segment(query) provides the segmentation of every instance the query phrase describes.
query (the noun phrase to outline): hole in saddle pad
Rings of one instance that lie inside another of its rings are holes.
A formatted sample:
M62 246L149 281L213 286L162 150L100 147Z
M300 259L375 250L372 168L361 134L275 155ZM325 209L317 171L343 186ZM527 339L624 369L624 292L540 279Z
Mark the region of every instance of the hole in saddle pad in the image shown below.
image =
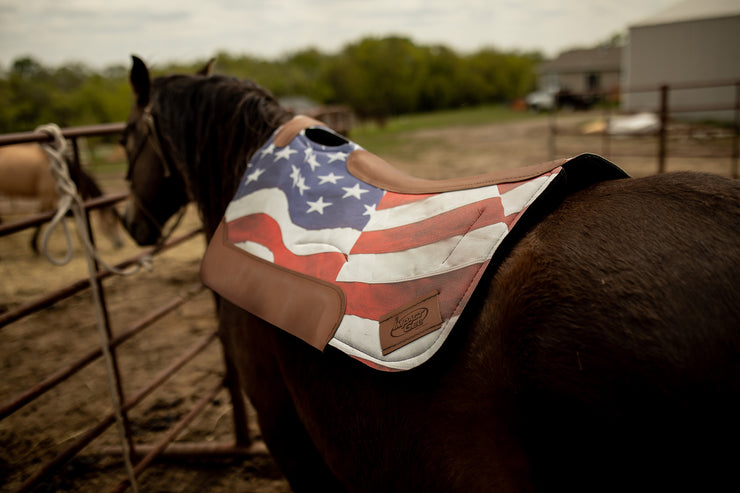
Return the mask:
M347 144L349 141L334 133L320 128L308 128L304 131L307 138L318 144L328 146L339 146Z

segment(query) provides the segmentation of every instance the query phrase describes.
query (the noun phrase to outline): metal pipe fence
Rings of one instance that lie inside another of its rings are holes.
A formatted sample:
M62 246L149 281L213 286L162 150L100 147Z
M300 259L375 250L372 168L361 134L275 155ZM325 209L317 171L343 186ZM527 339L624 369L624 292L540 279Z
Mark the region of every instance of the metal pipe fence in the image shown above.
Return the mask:
M620 90L622 94L653 93L657 96L655 102L645 109L657 115L658 123L657 131L645 137L655 139L656 173L666 173L668 156L681 157L680 151L671 151L669 142L672 135L671 124L677 115L691 113L725 111L733 111L731 144L724 155L711 154L705 157L718 158L730 158L730 175L734 178L740 178L740 80L715 81L696 83L685 83L663 84L659 86L634 87ZM696 89L713 89L715 88L734 88L734 102L711 104L678 104L670 102L672 92ZM551 111L548 139L550 159L555 159L558 154L558 137L565 137L569 133L559 126L557 120L559 109ZM599 136L602 140L601 149L607 158L610 154L614 137L606 130ZM604 107L603 117L607 123L618 114L607 103ZM600 99L605 100L607 95L602 94Z
M129 460L133 467L132 473L111 491L122 491L130 487L137 492L136 477L157 457L167 452L169 446L187 426L224 387L229 391L232 407L234 441L230 443L176 443L173 447L178 457L193 456L243 456L253 453L264 453L264 448L252 443L249 434L245 400L235 380L233 363L228 360L228 351L222 350L226 373L160 441L152 446L134 444L129 411L210 345L218 336L214 310L214 329L161 372L151 378L150 382L128 398L124 395L122 383L125 377L117 366L116 350L124 342L141 333L156 321L199 296L208 295L207 291L199 282L130 324L114 336L111 330L105 295L99 297L109 344L92 348L71 362L15 395L0 397L0 421L6 419L100 358L107 352L113 356L113 374L115 390L119 397L123 426L122 447L108 451ZM102 268L96 263L96 274L90 278L80 279L22 304L0 314L0 330L32 314L63 302L78 293L94 287L104 294L103 280L114 275L109 268ZM117 421L116 414L111 412L73 440L71 444L56 453L53 459L41 465L29 475L16 491L31 491L45 479L58 472L60 468ZM76 165L80 162L78 138L119 134L125 126L120 123L62 129L62 135L72 141ZM38 214L10 223L0 224L0 238L48 222L55 212ZM0 135L0 145L48 141L52 136L39 132L26 132ZM157 255L178 247L188 240L202 236L200 227L170 239L157 251ZM126 198L128 194L117 194L85 202L85 211L112 205ZM148 250L118 263L113 269L124 269L137 263L154 252ZM94 233L91 227L89 233L94 245Z

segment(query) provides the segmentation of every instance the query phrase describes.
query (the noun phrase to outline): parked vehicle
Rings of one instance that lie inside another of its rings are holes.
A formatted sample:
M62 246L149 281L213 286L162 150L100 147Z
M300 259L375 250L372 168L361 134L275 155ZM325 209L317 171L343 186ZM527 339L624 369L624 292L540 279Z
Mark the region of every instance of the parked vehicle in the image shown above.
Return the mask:
M528 109L539 112L540 111L549 111L555 108L557 91L551 90L541 90L530 93L525 98Z
M527 95L525 99L528 109L535 111L549 111L557 109L584 110L588 110L600 100L600 95L596 93L574 93L566 89L546 89L533 92Z

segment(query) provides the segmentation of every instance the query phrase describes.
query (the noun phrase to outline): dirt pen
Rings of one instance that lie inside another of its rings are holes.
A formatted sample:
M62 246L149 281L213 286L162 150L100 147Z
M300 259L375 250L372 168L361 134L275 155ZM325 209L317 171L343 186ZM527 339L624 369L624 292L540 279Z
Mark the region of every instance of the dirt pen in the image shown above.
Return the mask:
M6 222L0 224L0 360L4 377L0 380L0 491L132 491L125 460L128 456L138 492L287 492L287 484L262 446L252 410L239 392L229 390L224 351L218 340L213 296L199 284L198 269L205 246L196 210L189 209L169 242L153 259L151 271L144 269L131 276L111 275L101 268L94 281L101 289L106 336L101 336L83 253L78 246L70 263L59 268L32 254L27 243L32 231L23 228L39 219L28 220L19 205L0 202L0 214ZM529 165L550 158L550 119L545 116L505 125L485 125L408 132L396 154L384 157L409 173L434 179ZM666 170L689 169L731 175L731 136L695 139L690 132L680 132L669 138L669 149L680 149L681 155L669 153ZM598 113L558 115L557 158L584 152L604 153L599 140L582 134L583 127L602 117ZM612 142L613 160L635 177L656 173L655 139L631 137ZM107 263L125 268L148 253L129 241L118 251L101 238L96 246ZM127 192L121 171L96 173L108 197L88 205L95 207L121 200ZM69 129L65 134L73 140L87 133L117 133L120 124L101 128ZM65 241L56 230L50 240L52 255L61 256ZM105 347L110 343L113 366L106 369ZM95 238L96 222L92 212L92 232ZM44 136L23 134L30 141ZM1 143L20 136L0 137Z

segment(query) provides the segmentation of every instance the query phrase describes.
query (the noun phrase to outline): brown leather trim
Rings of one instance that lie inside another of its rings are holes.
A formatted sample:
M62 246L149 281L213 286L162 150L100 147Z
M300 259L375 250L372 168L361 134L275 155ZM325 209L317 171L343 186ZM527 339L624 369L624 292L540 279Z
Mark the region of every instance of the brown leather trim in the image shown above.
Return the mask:
M346 300L343 291L333 284L292 271L261 259L238 248L226 239L226 223L222 220L209 244L201 264L200 276L203 283L220 295L243 309L296 336L322 351L334 335L345 312Z
M278 130L275 136L274 141L275 146L280 147L284 147L287 145L304 129L316 126L326 126L326 124L305 115L298 115L287 122Z
M357 150L350 155L347 164L348 171L358 179L382 189L398 193L416 194L435 193L476 188L490 185L523 181L539 176L562 165L568 159L562 159L511 170L502 170L480 175L440 180L431 180L412 176L396 168L380 157L370 152L363 150ZM298 115L283 125L275 135L274 144L278 147L283 147L287 145L304 129L316 126L326 126L326 124L305 115Z
M350 155L347 164L347 168L353 176L367 183L388 191L411 194L435 193L476 188L496 184L517 182L537 177L562 165L568 159L562 159L521 168L508 170L502 170L480 175L442 180L432 180L415 177L407 174L391 165L376 155L364 150L357 150Z

